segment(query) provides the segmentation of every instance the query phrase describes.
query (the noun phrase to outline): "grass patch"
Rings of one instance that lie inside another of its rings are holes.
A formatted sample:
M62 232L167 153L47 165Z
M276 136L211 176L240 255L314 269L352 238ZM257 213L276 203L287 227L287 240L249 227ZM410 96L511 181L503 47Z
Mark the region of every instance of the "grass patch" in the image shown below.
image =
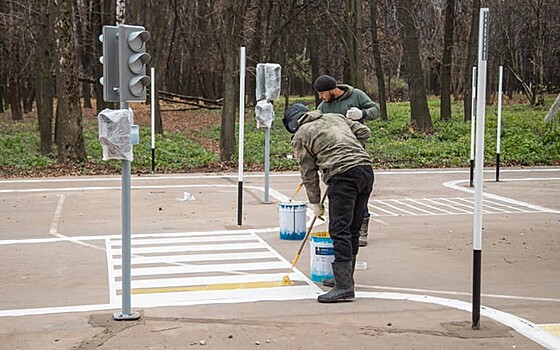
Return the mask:
M470 135L471 125L462 121L462 102L453 102L452 107L452 120L448 122L439 122L439 99L430 99L429 105L434 125L433 133L426 134L420 133L410 128L409 103L388 103L389 122L378 120L366 122L373 134L366 147L378 168L467 167L470 159ZM560 129L544 122L543 118L553 100L548 98L544 107L535 107L524 105L504 105L502 112L501 159L504 166L560 165ZM39 136L36 118L29 117L20 122L0 121L0 176L35 169L56 166L56 148L47 156L39 154ZM219 157L192 140L183 132L169 131L161 135L156 135L157 159L157 172L186 172L212 167L220 163ZM297 162L292 157L291 136L283 127L280 120L284 109L283 98L275 104L276 120L271 130L270 163L271 170L297 170ZM96 121L86 121L84 125L84 135L88 160L84 170L80 170L81 165L77 165L77 173L96 173L95 168L101 168L108 172L119 173L121 164L119 160L102 161L102 150L98 138ZM261 169L264 165L265 129L257 129L255 119L247 119L245 123L244 158L247 169ZM140 126L140 144L134 147L133 173L147 173L151 168L150 127ZM497 106L488 106L486 111L485 152L485 164L492 167L495 161L496 143ZM209 129L199 132L197 136L219 141L220 125L209 125ZM302 102L311 107L315 104L312 97L291 98L290 103ZM233 160L237 162L237 150Z

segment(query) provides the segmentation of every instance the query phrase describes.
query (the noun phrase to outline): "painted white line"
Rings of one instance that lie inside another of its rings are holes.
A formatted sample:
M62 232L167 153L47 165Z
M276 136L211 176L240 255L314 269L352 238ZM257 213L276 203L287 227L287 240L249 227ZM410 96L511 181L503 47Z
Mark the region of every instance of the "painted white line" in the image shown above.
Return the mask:
M416 199L409 198L410 201L418 204L419 205L425 206L442 212L448 214L454 214L454 213L437 207L421 202L425 199L420 199L416 200ZM433 214L436 215L438 214Z
M218 272L256 271L265 270L283 269L286 270L291 266L279 261L274 261L272 262L257 262L245 263L223 264L197 265L192 264L181 266L167 266L143 268L135 268L131 270L132 277L141 276L175 274L188 274L195 273ZM116 268L115 273L116 277L122 277L122 270Z
M368 206L370 206L372 208L376 209L376 210L385 212L393 216L398 216L400 215L387 210L374 205L369 202L368 201ZM376 202L378 202L377 200ZM377 213L376 215L378 215Z
M377 200L377 202L384 205L394 209L411 215L415 216L419 215L417 213L411 212L402 208L401 208L386 202L389 200Z
M225 244L203 245L194 245L172 246L145 247L139 248L132 248L132 254L157 253L180 252L193 251L191 252L210 251L218 251L254 249L264 249L259 243L235 243L233 244ZM113 248L110 252L114 255L118 255L121 253L121 249L116 249Z
M491 213L506 213L509 211L502 209L498 208L487 204L487 203L488 202L483 200L482 204L483 212ZM474 207L474 201L471 199L469 199L457 197L456 200L462 201L467 203L466 206L472 208Z
M175 238L153 239L136 239L132 240L132 246L167 244L189 243L206 242L220 242L227 243L225 242L244 241L253 241L254 238L245 234L246 235L232 235L217 237L213 234L212 236L203 236L188 238ZM118 241L113 243L113 247L120 246L122 242Z
M469 292L443 291L441 290L424 289L414 288L396 287L380 286L372 285L356 284L356 288L363 288L385 290L408 292L418 293L441 294L447 295L470 296L473 294ZM560 299L556 298L531 297L519 296L506 295L496 294L488 294L484 293L480 296L486 297L502 299L521 300L530 301L547 302L551 302L560 303Z
M548 208L509 198L484 192L484 197L485 197L508 203L514 205L531 208L537 211L558 214L560 214L560 211ZM470 180L456 180L452 181L448 181L443 184L446 187L456 190L473 194L475 192L469 188L457 185L461 183L466 183ZM509 179L509 181L526 181L549 180L556 180L560 179L560 178L544 178L540 179L536 178L530 178L528 179Z
M483 198L483 203L488 203L502 206L514 211L515 212L533 213L536 211L532 210L524 210L524 209L520 207L516 207L501 203L500 202L491 200L487 198Z
M55 211L49 232L50 235L56 236L58 232L58 225L60 218L62 210L62 207L65 199L65 195L58 195L59 199Z
M481 315L490 318L515 330L520 334L549 349L560 349L560 338L553 335L540 328L535 324L530 321L514 315L484 306L481 306ZM412 301L417 302L433 304L450 307L463 311L470 312L472 308L471 303L450 299L421 295L405 294L385 292L357 292L356 296L360 298L369 298Z
M445 207L451 208L451 210L455 210L460 212L456 212L454 211L451 212L447 211L451 214L456 215L461 214L466 212L464 211L462 211L448 204L441 202L436 201L438 200L426 198L422 200L424 200L432 203L436 205L439 205ZM469 213L468 211L467 213Z
M36 308L20 309L4 310L0 310L0 317L30 316L35 315L58 314L64 313L81 312L86 312L108 310L116 308L110 304L93 304L91 305L84 305L68 306L56 307Z
M458 207L456 206L468 207L466 208L470 207L464 204L455 202L451 199L447 198L443 198L439 197L438 200L447 202L452 204L454 205L448 205L455 210L465 212L463 213L471 214L473 213L472 210L466 210Z
M435 215L435 213L429 211L424 209L419 208L418 206L414 206L409 204L405 202L405 200L409 200L408 198L404 200L401 200L391 199L389 200L399 204L404 205L415 210L420 211L426 214L431 215Z
M207 254L178 255L154 256L132 257L131 264L135 265L161 263L192 262L238 260L267 259L277 257L267 250L262 252L253 252L231 253ZM115 265L121 265L122 263L120 258L114 258L113 260Z
M111 243L108 237L105 241L107 263L109 287L109 293L110 305L116 308L117 306L117 297L116 288L113 282L115 281L115 276L114 271L115 271L112 257L110 253L111 249Z
M101 177L75 178L62 178L40 179L8 179L0 180L0 184L7 183L46 183L69 182L93 182L110 181L121 182L121 176L113 176L107 177L99 176ZM141 181L195 179L228 179L232 178L237 179L237 174L220 174L206 173L208 174L176 175L159 175L135 177L131 179L134 182ZM458 169L456 170L439 170L431 169L398 171L394 170L375 170L375 176L394 175L431 174L469 174L469 170ZM560 172L560 168L548 167L550 168L514 169L500 169L500 173L537 173ZM268 175L271 177L301 177L300 172L288 172L284 173L274 173ZM244 177L251 178L265 178L263 173L258 174L244 174ZM485 173L494 173L496 172L492 169L482 171ZM500 182L509 180L506 179L500 179Z

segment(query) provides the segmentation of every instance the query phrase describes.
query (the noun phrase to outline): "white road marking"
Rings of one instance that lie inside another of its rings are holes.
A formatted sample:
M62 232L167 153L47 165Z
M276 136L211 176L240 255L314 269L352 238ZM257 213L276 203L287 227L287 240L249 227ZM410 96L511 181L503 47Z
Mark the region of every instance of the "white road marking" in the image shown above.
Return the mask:
M542 330L530 321L497 310L482 306L481 314L513 328L521 334L546 347L553 348L560 348L560 339ZM451 307L469 312L471 308L470 303L450 299L438 298L425 295L420 295L379 292L358 292L357 297L376 298L396 300L405 300L428 303ZM108 304L89 305L11 310L0 310L0 316L16 316L71 312L103 310L115 308L114 299ZM210 300L193 300L185 301L173 300L174 305L191 305L213 303L226 303L247 301L248 302L255 301L253 293L241 290L237 300L222 299L220 294L210 296ZM510 204L531 208L540 211L556 213L560 212L546 208L494 195L488 195L488 198L499 200L507 199ZM80 239L64 237L45 239L23 240L27 243L73 241L79 241ZM315 298L315 296L306 295L298 292L293 295L287 300ZM280 287L275 297L279 298L269 300L286 300L286 293ZM428 171L424 173L467 173L467 171L441 171ZM560 171L560 169L531 169L527 170L520 170L517 172L528 171ZM0 244L22 244L19 240L0 241ZM168 303L169 301L164 296L155 303ZM90 237L90 239L106 239L106 246L110 242L104 237ZM423 173L425 172L396 172L391 174ZM458 181L454 185L460 190L467 192L473 192L455 185ZM0 192L20 192L17 190L1 190ZM290 174L284 174L284 176L297 176ZM107 254L110 254L110 250L107 246ZM107 179L107 181L113 181L118 179ZM382 172L375 175L384 175ZM516 181L514 178L507 181ZM173 237L168 234L164 234L169 237Z
M558 214L560 214L560 211L548 208L541 206L535 205L521 201L484 192L483 194L485 198L489 198L515 205L530 208L536 211ZM448 181L443 184L446 187L456 190L469 193L474 194L474 190L466 187L459 186L458 184L462 183L466 183L470 180L456 180L452 181ZM535 181L556 180L560 180L560 178L525 178L523 179L509 179L506 181Z

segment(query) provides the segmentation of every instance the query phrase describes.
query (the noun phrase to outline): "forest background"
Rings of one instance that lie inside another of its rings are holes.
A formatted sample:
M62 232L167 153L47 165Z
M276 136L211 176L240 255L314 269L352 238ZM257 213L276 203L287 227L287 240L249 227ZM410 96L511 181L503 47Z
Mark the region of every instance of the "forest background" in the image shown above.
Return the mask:
M22 176L117 173L118 161L102 162L95 114L105 108L117 107L102 100L100 55L102 46L98 39L103 26L121 22L143 26L152 34L147 46L157 73L156 122L159 172L228 170L235 167L239 84L239 47L247 47L247 121L251 121L255 95L255 64L273 62L282 65L282 100L274 105L278 119L286 105L300 100L312 107L317 103L311 83L320 74L330 74L338 80L364 90L381 106L382 120L367 123L374 134L367 147L377 167L420 167L463 166L469 164L472 68L476 63L479 8L490 8L490 39L487 87L487 163L491 163L495 137L498 66L503 65L504 121L502 136L504 165L558 165L560 161L560 134L554 122L542 121L560 87L560 7L557 0L367 0L294 0L290 1L270 0L136 0L4 0L0 2L0 176ZM151 106L137 103L132 106L141 129L142 143L135 148L134 172L149 172L149 113ZM276 170L295 169L296 163L290 156L289 136L277 122L272 134L271 168ZM246 123L246 161L249 169L262 169L265 135L251 123Z

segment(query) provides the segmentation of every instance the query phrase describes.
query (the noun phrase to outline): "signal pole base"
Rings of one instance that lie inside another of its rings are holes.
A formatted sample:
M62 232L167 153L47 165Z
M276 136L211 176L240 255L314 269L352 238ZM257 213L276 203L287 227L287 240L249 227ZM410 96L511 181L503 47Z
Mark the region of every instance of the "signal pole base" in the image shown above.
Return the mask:
M141 317L140 313L136 312L132 312L129 314L124 314L121 312L115 312L113 315L114 320L121 321L137 320Z

